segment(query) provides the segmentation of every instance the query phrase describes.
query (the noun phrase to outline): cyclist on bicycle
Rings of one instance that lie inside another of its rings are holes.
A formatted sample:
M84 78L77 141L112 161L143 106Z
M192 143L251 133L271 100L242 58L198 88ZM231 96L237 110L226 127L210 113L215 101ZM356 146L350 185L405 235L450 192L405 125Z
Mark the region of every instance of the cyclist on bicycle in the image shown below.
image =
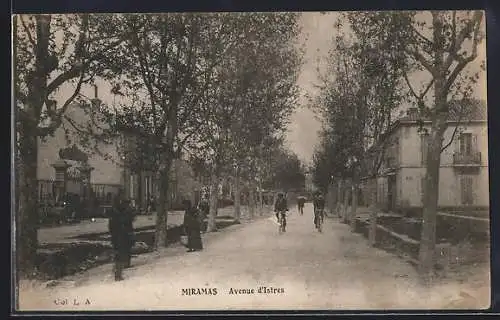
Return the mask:
M317 219L320 218L324 218L324 214L325 200L323 196L320 192L317 192L315 196L313 201L314 211L314 225L317 226Z
M288 207L286 199L283 194L284 193L279 193L276 200L274 208L274 210L276 214L277 221L279 222L280 218L280 213L283 214L284 214L285 211L288 211Z

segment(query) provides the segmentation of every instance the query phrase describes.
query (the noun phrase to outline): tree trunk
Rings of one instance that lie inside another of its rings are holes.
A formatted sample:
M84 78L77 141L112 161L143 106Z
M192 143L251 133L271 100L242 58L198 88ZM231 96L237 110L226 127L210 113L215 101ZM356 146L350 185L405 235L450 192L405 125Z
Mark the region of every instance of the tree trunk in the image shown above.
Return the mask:
M434 90L435 94L433 115L430 138L428 149L426 165L425 186L423 200L423 212L422 229L419 254L419 271L424 280L430 280L434 265L434 254L436 242L436 220L439 196L439 178L440 160L443 137L447 123L448 111L446 107L447 99L447 92L443 92L445 80L444 72L442 70L443 53L440 49L435 52L435 65L439 71L439 75L434 78ZM434 23L434 36L437 42L442 34L440 21L436 20Z
M241 190L240 183L239 170L236 171L234 186L233 185L234 195L234 205L235 213L234 211L235 216L235 220L238 224L240 222L241 214Z
M355 229L356 219L356 215L358 203L358 184L359 183L355 182L352 187L352 202L350 216L350 224L351 228Z
M20 188L19 189L19 206L16 218L17 230L15 248L17 255L17 266L22 276L31 276L36 270L35 262L38 243L38 226L39 222L37 190L38 190L37 175L37 136L25 124L22 134L20 138L19 149L21 161L19 171Z
M262 216L264 212L264 203L263 198L262 187L263 186L259 185L259 193L258 191L259 197L259 215Z
M249 208L249 218L252 219L254 218L255 214L255 205L256 207L255 198L255 191L253 187L253 184L249 183L249 190L248 194L249 194L248 202Z
M339 179L338 184L337 194L336 205L336 211L339 218L341 217L342 203L342 181L343 180Z
M375 185L372 184L370 187L370 221L369 238L369 242L371 246L375 246L376 242L377 221L378 209L377 205L376 188L376 179L375 181Z
M217 230L216 221L218 202L218 194L219 178L215 169L212 173L211 177L210 188L210 205L208 221L207 232L213 232Z
M158 250L163 247L167 247L167 228L168 212L170 200L168 194L169 196L169 183L170 173L172 162L169 158L160 168L159 171L159 194L157 206L156 230L155 239L155 250Z
M426 162L427 168L425 178L425 186L423 198L423 204L422 229L419 254L419 270L422 276L426 278L432 274L434 263L434 255L436 240L436 220L439 196L439 178L440 159L443 135L446 124L446 120L444 116L440 116L432 123L431 138L429 142L427 161Z
M349 187L347 183L345 183L344 192L344 204L342 210L342 222L346 224L348 223L348 216L349 198Z
M327 206L328 210L330 213L334 212L334 209L336 200L335 198L336 192L334 183L330 183L327 190Z

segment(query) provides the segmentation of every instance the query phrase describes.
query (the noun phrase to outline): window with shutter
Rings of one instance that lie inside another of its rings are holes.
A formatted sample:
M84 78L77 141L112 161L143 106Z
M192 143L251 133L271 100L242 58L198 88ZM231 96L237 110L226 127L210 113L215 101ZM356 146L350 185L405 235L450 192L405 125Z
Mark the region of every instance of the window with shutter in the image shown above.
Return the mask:
M460 154L466 155L470 155L472 151L472 134L470 133L462 133L460 136Z
M43 183L39 183L39 200L44 200L44 185Z
M145 183L146 191L145 189L146 198L149 199L151 195L151 177L147 176L146 178L145 176Z
M461 186L461 200L462 205L469 205L473 204L473 178L470 176L462 176L460 180Z
M420 189L421 197L422 205L424 200L425 183L426 179L425 181L425 176L423 176L422 178L421 176L420 185Z
M135 177L136 176L132 175L130 177L130 198L133 199L135 198Z
M421 164L424 165L425 165L427 159L428 143L428 134L422 134L421 137Z

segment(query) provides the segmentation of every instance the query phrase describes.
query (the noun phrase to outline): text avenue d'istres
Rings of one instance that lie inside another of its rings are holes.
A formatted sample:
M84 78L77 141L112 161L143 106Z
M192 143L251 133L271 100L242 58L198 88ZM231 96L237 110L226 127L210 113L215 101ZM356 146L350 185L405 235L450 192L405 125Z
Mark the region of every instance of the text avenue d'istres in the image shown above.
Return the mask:
M285 292L284 288L280 288L267 286L261 286L254 288L231 288L223 291L217 288L211 287L213 288L187 288L181 289L181 296L191 296L210 295L214 296L222 293L226 293L230 295L241 295L264 294L284 294Z

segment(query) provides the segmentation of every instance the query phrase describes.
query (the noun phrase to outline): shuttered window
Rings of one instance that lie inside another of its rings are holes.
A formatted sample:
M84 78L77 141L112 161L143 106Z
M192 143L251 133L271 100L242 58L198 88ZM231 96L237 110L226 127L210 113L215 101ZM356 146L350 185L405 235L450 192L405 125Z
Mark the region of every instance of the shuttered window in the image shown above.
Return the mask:
M461 190L461 201L462 205L468 205L473 204L473 178L470 176L462 176L460 180Z
M135 177L136 179L135 175L131 175L130 178L130 198L133 199L135 198Z
M424 175L423 177L421 177L420 185L420 189L422 204L423 204L424 199L425 183L426 180Z
M151 196L151 177L147 176L145 178L145 195L148 200Z
M460 150L459 148L460 153L466 155L470 155L472 152L472 134L470 133L462 133L460 136L459 142Z
M426 164L428 147L429 135L427 134L421 134L421 164L424 165Z

